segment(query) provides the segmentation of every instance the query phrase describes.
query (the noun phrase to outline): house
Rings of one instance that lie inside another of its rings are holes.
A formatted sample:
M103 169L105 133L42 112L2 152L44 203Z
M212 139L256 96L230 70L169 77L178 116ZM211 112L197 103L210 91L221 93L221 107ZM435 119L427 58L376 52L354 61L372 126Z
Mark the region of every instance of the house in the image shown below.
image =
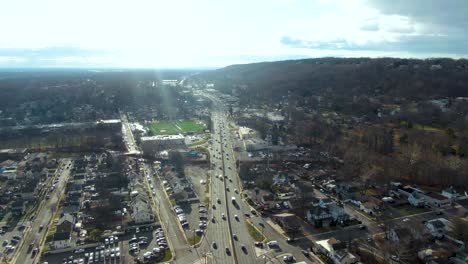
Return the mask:
M385 232L386 237L389 241L396 242L408 242L411 238L411 232L407 228L403 228L393 227L395 228L391 228Z
M378 199L373 197L369 197L362 201L361 202L359 206L361 208L359 209L370 215L377 215L379 210L381 209L381 206L380 206L382 202Z
M315 206L311 209L307 210L306 215L306 219L317 227L322 227L326 223L333 225L333 224L345 222L345 221L349 220L349 215L345 212L344 208L340 206L335 204L329 205Z
M423 207L425 204L426 203L424 197L420 194L422 193L416 192L412 192L408 197L408 202L412 205L416 207Z
M272 216L272 219L279 225L280 225L285 232L290 234L299 232L301 228L301 225L298 218L294 214L288 213L284 213L280 214L276 214Z
M442 196L446 197L447 198L452 200L452 201L458 198L459 196L459 195L453 187L448 187L450 188L445 189L441 192Z
M359 257L354 255L347 250L346 243L335 239L334 237L329 239L322 240L314 242L313 249L314 253L323 255L329 259L329 263L340 264L351 264L359 262Z
M16 199L11 205L10 210L12 214L17 215L23 215L25 212L25 201L22 199Z
M362 188L362 184L357 182L347 182L345 183L340 183L336 185L335 190L339 198L343 200L351 199L355 199L356 197L356 193Z
M73 216L69 214L64 214L59 220L56 227L56 232L54 235L52 243L55 249L67 248L72 246L72 242L71 237L74 225L74 221L75 221Z
M427 204L428 204L435 207L445 207L451 205L452 200L438 193L434 192L426 192L428 193L421 194L424 198Z
M132 214L135 224L139 224L148 223L152 222L154 219L153 213L147 201L140 199L135 200L137 201L132 201L132 206L133 214Z
M398 186L397 190L396 190L399 195L400 193L400 196L409 197L413 192L417 192L422 193L422 192L423 191L418 188L411 186L407 185L409 186Z
M325 207L329 205L334 204L334 201L330 198L320 198L318 199L313 199L312 201L312 205L315 206L320 206Z
M448 228L448 223L450 222L446 219L442 218L437 218L439 219L434 219L426 222L425 226L430 232L433 237L438 238L443 238Z
M311 223L313 223L317 226L319 221L331 218L331 214L328 209L329 208L317 206L310 209L308 210L306 214L306 216L307 220Z

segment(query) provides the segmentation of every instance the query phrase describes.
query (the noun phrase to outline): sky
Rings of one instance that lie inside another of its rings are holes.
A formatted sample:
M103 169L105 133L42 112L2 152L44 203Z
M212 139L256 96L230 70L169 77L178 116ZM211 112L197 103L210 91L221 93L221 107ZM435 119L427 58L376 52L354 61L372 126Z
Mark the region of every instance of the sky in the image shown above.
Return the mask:
M0 1L0 67L18 68L27 67L73 67L174 68L221 67L233 64L292 59L322 57L393 57L418 58L441 57L468 58L468 0L228 0L20 0L8 1Z

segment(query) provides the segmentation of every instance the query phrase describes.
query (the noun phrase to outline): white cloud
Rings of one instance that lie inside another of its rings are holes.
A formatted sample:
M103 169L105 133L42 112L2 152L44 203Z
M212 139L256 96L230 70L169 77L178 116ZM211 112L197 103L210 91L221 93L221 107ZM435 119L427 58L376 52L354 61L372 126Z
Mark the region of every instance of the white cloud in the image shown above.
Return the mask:
M345 54L338 48L352 47L354 56L362 56L367 53L358 47L371 47L376 50L381 43L385 49L388 43L409 43L415 47L415 37L468 35L463 26L463 8L445 5L449 8L456 9L453 20L449 15L437 16L436 9L424 6L420 0L415 0L423 11L419 11L413 1L395 0L395 6L384 0L239 0L235 1L221 0L178 0L164 1L142 0L87 0L75 1L53 0L16 0L1 2L0 7L0 30L2 34L0 41L0 57L2 48L14 48L35 49L41 52L50 47L72 47L87 52L80 56L78 51L72 54L60 54L54 57L47 54L44 61L52 63L51 58L59 58L63 61L104 65L155 67L174 66L221 66L231 62L250 61L261 58L281 58L303 56L341 56ZM285 36L319 46L315 49L286 45L280 41ZM415 53L414 49L405 49L404 45L398 45L400 54ZM23 59L37 61L36 55L25 52ZM433 53L440 53L442 45L432 45ZM326 42L334 49L325 50ZM456 39L460 44L464 44L463 39ZM432 19L424 11L436 17ZM450 20L457 26L451 27Z

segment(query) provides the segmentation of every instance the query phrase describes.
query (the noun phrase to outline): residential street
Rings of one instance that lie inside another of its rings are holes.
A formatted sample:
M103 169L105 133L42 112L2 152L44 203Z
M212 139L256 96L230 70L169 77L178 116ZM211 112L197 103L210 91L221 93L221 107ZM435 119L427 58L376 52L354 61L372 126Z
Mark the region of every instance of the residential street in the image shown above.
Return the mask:
M45 237L50 221L51 221L57 207L62 194L64 192L67 180L70 175L70 171L73 165L73 160L68 159L61 160L57 169L56 174L49 184L51 185L54 180L58 180L55 189L51 192L47 194L51 198L42 200L41 204L35 218L31 221L25 236L23 238L23 242L12 259L10 263L38 263L40 254L43 250ZM40 250L35 256L32 256L31 250L36 247ZM30 244L34 244L31 249ZM39 226L43 226L42 230Z

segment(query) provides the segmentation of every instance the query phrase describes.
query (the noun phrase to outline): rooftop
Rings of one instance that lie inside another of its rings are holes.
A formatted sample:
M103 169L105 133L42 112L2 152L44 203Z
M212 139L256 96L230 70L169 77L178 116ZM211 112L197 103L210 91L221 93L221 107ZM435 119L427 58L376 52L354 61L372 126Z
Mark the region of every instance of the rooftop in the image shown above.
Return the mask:
M182 135L154 135L156 136L141 137L141 141L145 141L160 140L165 140L178 139L182 139L186 138Z

